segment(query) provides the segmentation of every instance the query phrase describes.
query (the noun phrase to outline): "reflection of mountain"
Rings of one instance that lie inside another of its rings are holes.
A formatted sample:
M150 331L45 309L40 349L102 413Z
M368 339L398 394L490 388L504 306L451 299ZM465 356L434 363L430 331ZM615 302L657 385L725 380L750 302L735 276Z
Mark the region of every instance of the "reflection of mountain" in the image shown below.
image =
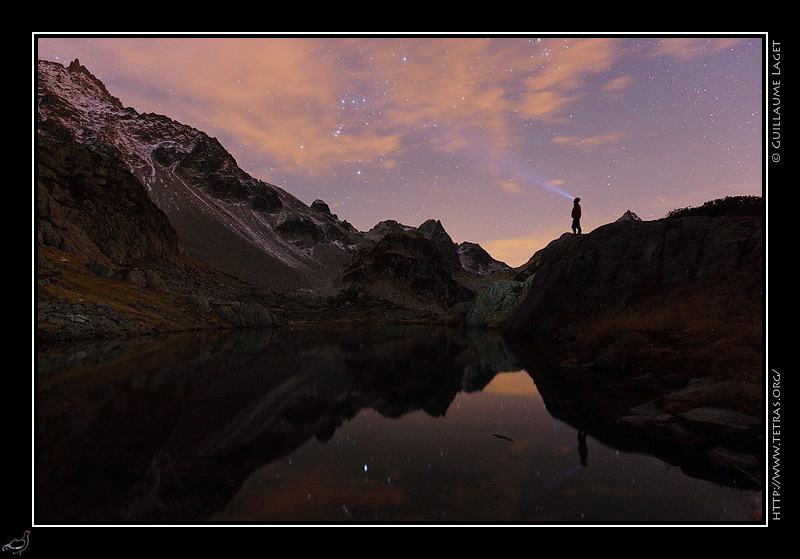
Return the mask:
M681 436L676 438L662 438L645 435L639 430L632 430L618 421L635 407L651 401L663 394L662 390L643 380L637 383L627 378L617 378L578 368L569 371L543 364L548 361L530 349L511 344L522 366L531 376L548 411L552 416L576 428L581 438L588 433L596 440L608 447L627 452L650 454L667 463L679 467L689 476L741 488L761 488L756 480L760 474L760 465L749 472L734 463L721 464L709 453L716 445L725 442L723 437L694 437L688 431L680 430ZM684 429L679 424L668 424L665 428ZM745 448L741 450L746 454L757 449ZM580 452L586 452L587 448L580 448Z
M519 369L499 337L489 334L448 330L398 328L394 330L289 330L236 332L218 340L193 334L157 342L139 339L125 347L119 342L87 347L82 362L68 372L56 373L57 356L42 350L39 367L36 522L45 523L98 522L164 522L201 521L227 502L254 469L287 455L312 437L327 441L342 423L367 407L394 418L416 410L443 416L458 392L481 390L497 372Z

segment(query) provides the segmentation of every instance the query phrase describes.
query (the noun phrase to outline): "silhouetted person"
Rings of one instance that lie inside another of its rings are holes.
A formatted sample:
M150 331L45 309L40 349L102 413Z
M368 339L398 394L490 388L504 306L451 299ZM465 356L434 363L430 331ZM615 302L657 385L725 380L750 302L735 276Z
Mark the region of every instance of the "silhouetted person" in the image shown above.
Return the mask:
M580 204L580 198L575 198L573 204L573 208L571 214L572 220L572 227L573 235L578 235L582 233L580 222L582 212Z
M586 439L587 433L582 430L578 430L578 451L580 459L581 465L585 468L588 464L588 447L586 443Z

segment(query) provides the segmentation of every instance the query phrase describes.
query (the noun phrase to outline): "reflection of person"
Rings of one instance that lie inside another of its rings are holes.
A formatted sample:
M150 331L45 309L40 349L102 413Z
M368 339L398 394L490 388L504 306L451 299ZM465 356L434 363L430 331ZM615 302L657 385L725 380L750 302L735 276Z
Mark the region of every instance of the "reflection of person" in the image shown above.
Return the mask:
M581 465L585 467L588 465L588 448L586 443L586 439L587 433L582 430L578 430L578 452L580 459Z
M580 221L582 212L580 204L580 198L575 198L573 204L573 208L571 214L572 220L572 230L574 235L581 234L582 230L581 231Z

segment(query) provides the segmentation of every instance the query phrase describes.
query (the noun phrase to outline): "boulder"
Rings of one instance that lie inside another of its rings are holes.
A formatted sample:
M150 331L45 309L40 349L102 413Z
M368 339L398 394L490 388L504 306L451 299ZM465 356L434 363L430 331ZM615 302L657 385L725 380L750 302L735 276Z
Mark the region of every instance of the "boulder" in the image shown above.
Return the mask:
M274 325L276 321L274 314L268 309L257 303L249 302L229 302L217 306L213 311L219 316L234 325L242 327L270 327Z
M527 293L531 280L523 282L512 280L500 280L496 281L478 293L473 301L468 304L468 308L465 314L464 323L469 327L496 327L504 322L510 313Z

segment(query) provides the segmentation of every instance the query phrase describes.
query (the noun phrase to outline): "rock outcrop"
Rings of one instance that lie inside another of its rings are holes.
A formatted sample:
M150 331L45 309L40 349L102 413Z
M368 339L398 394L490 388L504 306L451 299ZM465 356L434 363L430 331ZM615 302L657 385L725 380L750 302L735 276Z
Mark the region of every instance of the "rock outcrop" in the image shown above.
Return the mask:
M153 205L139 181L115 160L89 150L79 144L67 141L57 142L41 137L37 144L37 242L90 260L97 266L134 268L140 265L181 270L187 266L187 254L165 215Z
M566 234L537 253L516 278L521 281L532 277L528 294L510 314L502 329L509 335L552 334L572 325L616 313L654 294L663 295L671 291L713 286L756 301L762 294L764 273L763 220L761 216L741 217L689 216L651 221L626 219L602 226L587 234L575 236Z
M189 255L163 212L154 205L139 180L114 158L67 139L57 142L41 136L37 144L37 201L36 205L37 257L37 335L41 338L67 339L135 335L166 331L249 326L263 327L273 325L274 315L259 302L239 298L250 289L241 282L210 269Z
M523 281L499 279L483 289L471 300L455 306L448 311L453 319L469 328L497 328L503 325L520 301L525 298L531 282L530 280Z
M431 238L415 230L397 230L386 234L374 245L358 252L345 270L342 281L345 287L342 294L347 300L368 297L384 301L389 304L414 308L425 308L434 313L440 313L460 302L466 301L475 296L473 292L453 278L452 263Z

